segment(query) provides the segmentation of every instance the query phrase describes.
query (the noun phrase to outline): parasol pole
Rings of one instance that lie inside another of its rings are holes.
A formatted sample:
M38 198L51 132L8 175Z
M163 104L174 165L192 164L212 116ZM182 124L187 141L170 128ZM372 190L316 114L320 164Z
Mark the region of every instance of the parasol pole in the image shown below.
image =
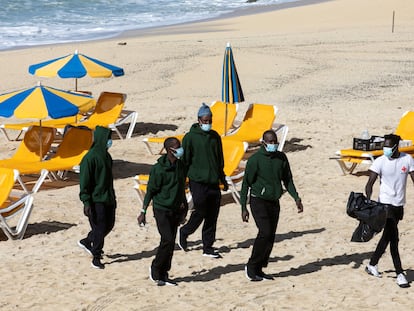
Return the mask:
M42 161L42 150L43 152L42 143L42 121L43 120L39 119L39 125L40 127L39 132L40 138L39 136L40 147L40 151L39 158L40 156L40 161ZM38 81L37 86L40 87L42 86L41 81Z
M223 97L224 95L225 105L225 111L224 130L224 136L228 135L227 134L227 127L228 109L228 99L226 95L227 93L231 91L229 88L230 81L227 80L226 77L228 74L225 75L225 71L223 69L223 78L225 90L222 92L224 92ZM228 59L226 63L226 59L228 58L228 48L230 48L231 47L230 42L227 42L225 56L224 64L229 63L229 61ZM229 68L226 68L226 70L229 70Z
M43 160L42 155L43 148L42 145L42 121L40 118L39 123L40 127L39 131L40 139L39 137L40 145L40 152L39 157L40 155L40 161L42 161Z
M79 91L78 90L78 82L76 77L75 79L75 92ZM74 55L78 55L79 53L77 49L76 49L74 53Z
M227 122L228 110L228 106L227 108L228 103L226 101L225 105L226 103L225 108L225 115L224 130L224 136L226 136L227 132Z

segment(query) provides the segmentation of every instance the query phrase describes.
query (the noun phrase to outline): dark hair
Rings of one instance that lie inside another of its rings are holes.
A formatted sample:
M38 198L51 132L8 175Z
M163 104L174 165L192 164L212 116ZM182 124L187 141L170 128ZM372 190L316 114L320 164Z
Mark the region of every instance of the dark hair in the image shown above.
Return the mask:
M384 140L391 140L393 143L393 145L398 145L401 139L402 138L398 135L392 134L386 134L388 135L384 135Z
M180 142L179 141L176 137L169 137L164 140L164 148L167 150L173 146L176 142Z
M275 132L272 130L266 130L263 134L262 138L264 142L265 140L265 136L270 135L275 136L277 141L277 136Z

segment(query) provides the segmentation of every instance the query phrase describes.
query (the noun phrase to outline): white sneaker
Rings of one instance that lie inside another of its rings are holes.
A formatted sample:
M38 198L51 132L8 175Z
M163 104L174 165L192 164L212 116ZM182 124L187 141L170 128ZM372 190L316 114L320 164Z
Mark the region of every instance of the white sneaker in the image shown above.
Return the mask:
M373 265L368 264L365 269L367 273L376 277L381 278L381 274L378 271L377 265L373 266Z
M397 275L397 284L402 288L406 288L410 286L404 274L402 273L401 273Z

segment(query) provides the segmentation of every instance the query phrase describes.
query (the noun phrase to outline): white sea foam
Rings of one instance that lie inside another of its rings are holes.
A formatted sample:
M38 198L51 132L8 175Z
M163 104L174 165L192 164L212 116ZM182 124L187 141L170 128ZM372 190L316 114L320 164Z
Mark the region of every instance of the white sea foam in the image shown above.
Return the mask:
M114 36L124 31L152 27L168 25L211 18L243 8L290 2L298 0L259 0L254 3L247 3L247 0L119 0L22 0L4 1L0 13L0 50L16 47L89 40Z

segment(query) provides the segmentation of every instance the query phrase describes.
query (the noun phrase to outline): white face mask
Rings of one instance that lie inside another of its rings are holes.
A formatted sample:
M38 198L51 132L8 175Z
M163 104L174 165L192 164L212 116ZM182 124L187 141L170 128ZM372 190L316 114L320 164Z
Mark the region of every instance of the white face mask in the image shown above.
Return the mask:
M173 153L173 155L178 159L179 159L183 156L184 152L184 149L182 147L178 147L180 148L174 149L172 147Z
M384 151L384 155L388 158L392 158L391 157L394 152L392 152L392 148L390 147L385 147L381 149Z
M383 147L383 151L384 155L388 158L392 158L391 157L393 154L394 153L393 150L394 147Z
M200 127L202 130L207 132L211 130L212 125L210 124L206 124L202 123L201 122Z
M269 144L265 143L265 148L267 152L276 152L279 145L280 144Z
M112 145L112 139L108 139L107 144L107 149L109 149Z

